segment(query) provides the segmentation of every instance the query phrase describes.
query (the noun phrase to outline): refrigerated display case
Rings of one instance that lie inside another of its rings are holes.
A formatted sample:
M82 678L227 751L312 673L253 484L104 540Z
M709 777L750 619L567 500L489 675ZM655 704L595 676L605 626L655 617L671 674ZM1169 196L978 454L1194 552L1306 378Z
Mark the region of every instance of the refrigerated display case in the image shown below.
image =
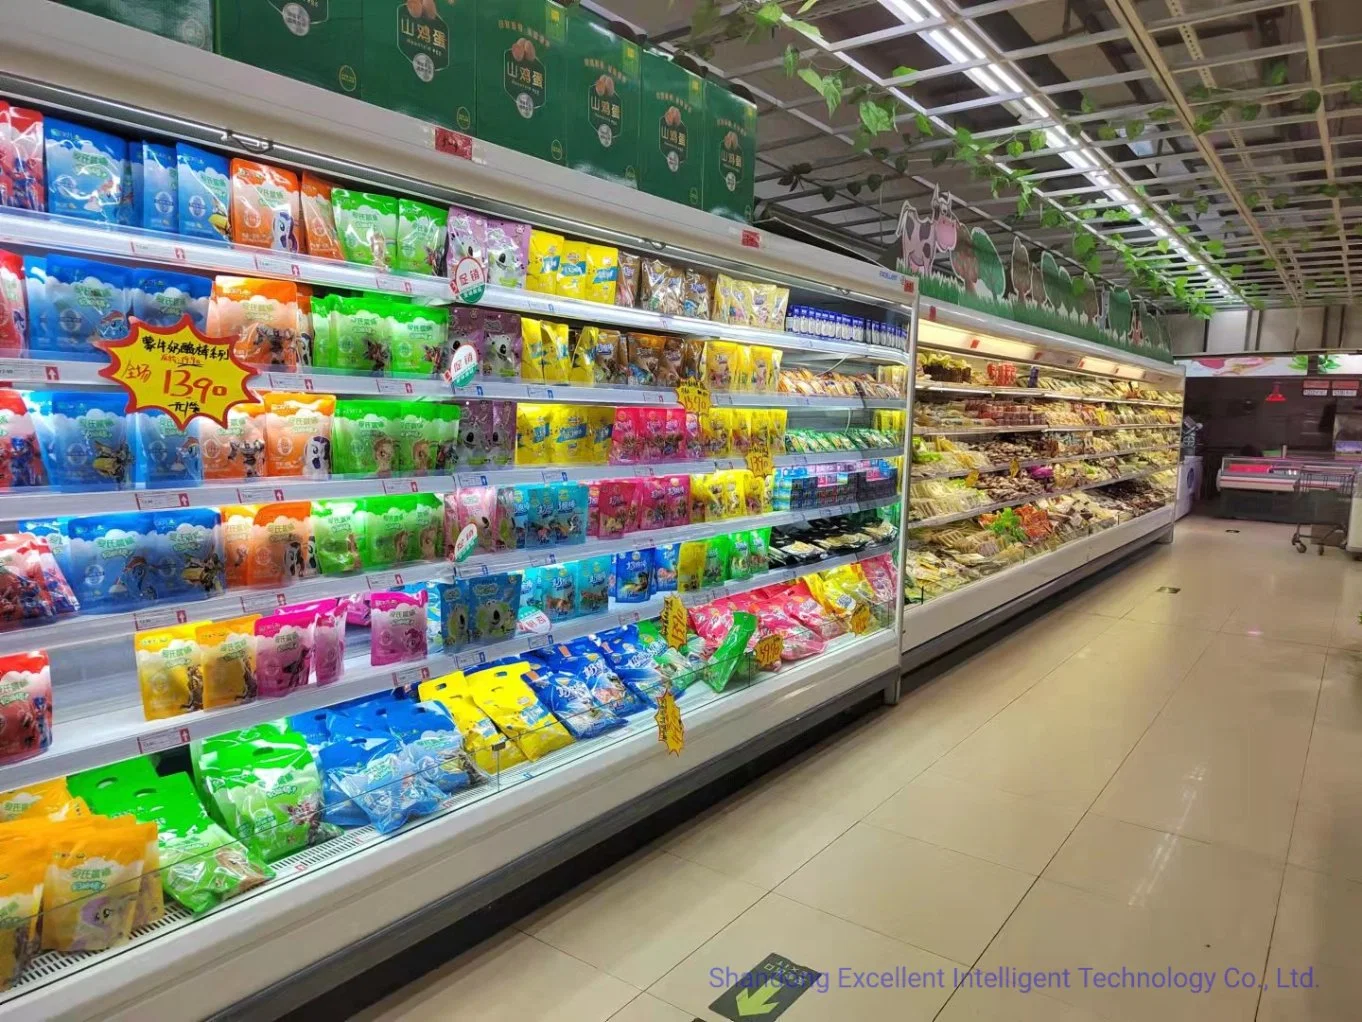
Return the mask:
M925 662L1150 543L1170 539L1175 513L1183 399L1183 370L1158 359L1107 348L924 298L916 325L909 522L902 648L905 669Z
M274 1017L407 946L671 801L870 696L896 696L899 667L911 331L917 291L910 278L594 179L43 0L2 0L0 45L0 100L86 129L322 177L338 190L416 202L499 226L506 236L555 231L565 249L588 242L617 266L639 265L638 302L587 296L529 258L538 246L481 249L495 275L471 307L451 265L415 272L307 253L307 246L264 249L36 211L0 208L0 248L18 256L18 280L43 305L62 265L138 279L196 277L207 289L206 336L232 335L255 356L249 385L264 407L238 406L224 426L171 429L150 413L110 414L121 395L95 349L50 338L0 359L10 434L77 456L46 480L12 474L0 496L7 564L29 567L0 636L5 682L27 696L23 749L0 763L0 815L41 836L23 850L62 883L11 890L0 1018ZM234 336L225 314L244 278L278 307ZM827 311L837 336L797 332L785 306ZM411 345L411 316L446 323L451 344ZM69 857L98 853L111 864L104 877L72 877ZM455 352L472 346L481 358L473 380L448 379ZM94 410L103 424L71 433L69 421ZM303 434L281 419L314 414Z
M1330 480L1341 469L1348 469L1351 463L1336 461L1325 452L1287 457L1225 457L1216 476L1218 495L1217 512L1221 517L1272 522L1292 523L1298 520L1300 512L1294 495L1302 474L1315 474L1315 478Z

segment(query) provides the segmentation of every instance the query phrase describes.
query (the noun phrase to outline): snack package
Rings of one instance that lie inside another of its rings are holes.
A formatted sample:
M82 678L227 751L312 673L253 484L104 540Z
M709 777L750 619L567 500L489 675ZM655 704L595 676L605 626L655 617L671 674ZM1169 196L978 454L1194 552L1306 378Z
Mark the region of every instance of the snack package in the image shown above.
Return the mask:
M56 357L103 362L107 360L105 353L94 346L97 341L122 339L130 328L126 317L130 307L129 269L96 261L54 254L44 257L27 257L24 262L29 314L28 348L33 352L51 352Z
M496 551L499 527L497 491L495 487L462 487L456 494L445 494L446 548L453 546L451 537L456 538L469 524L477 528L477 539L473 550L477 553L492 553Z
M639 527L638 502L639 480L631 479L617 479L600 481L598 492L597 530L600 539L612 539L628 535Z
M522 317L522 350L521 373L523 379L553 383L568 383L571 364L571 352L569 346L569 329L567 324L536 320Z
M315 565L309 564L311 547L311 503L306 501L272 503L263 506L257 511L252 527L246 575L248 585L257 586L281 587L315 573Z
M249 556L253 525L260 507L253 505L224 505L220 509L226 584L229 589L248 585Z
M391 269L397 246L398 214L398 201L395 197L340 188L332 188L333 214L341 250L346 261L385 271Z
M586 296L588 253L589 243L578 239L567 239L563 246L556 281L556 292L558 296L576 300L584 300Z
M486 266L487 258L485 246L486 219L481 215L457 206L450 206L446 218L446 264L451 275L462 258L473 258Z
M463 600L470 610L469 627L469 640L472 645L487 644L503 641L514 636L519 612L523 577L516 573L457 580Z
M371 571L391 566L404 560L409 541L408 502L412 495L395 495L391 496L362 498L358 503L362 511L365 545L360 549L364 568Z
M265 405L235 405L228 410L226 428L206 419L199 419L199 444L203 465L202 470L204 481L238 481L261 476L265 473Z
M300 208L305 230L306 250L310 256L340 260L344 258L338 238L332 204L333 184L309 172L304 171L301 178Z
M555 406L548 405L517 403L517 431L516 464L522 466L543 465L551 463L550 453L553 410Z
M666 477L649 477L638 479L637 498L638 530L649 531L665 527L668 501Z
M414 817L429 814L437 810L441 801L440 791L426 779L413 757L397 738L384 742L366 741L360 742L334 741L321 748L321 765L328 778L366 814L375 830L384 834L392 832Z
M437 583L439 600L439 616L442 648L448 652L455 652L467 646L469 642L469 624L471 616L470 609L464 600L464 593L456 580L451 583Z
M464 739L464 748L479 770L489 775L495 775L500 770L525 762L525 757L517 745L500 732L493 721L479 708L470 695L462 671L420 684L419 693L422 700L436 702L446 710Z
M698 591L702 586L707 553L707 540L697 540L680 544L677 560L677 590L682 593Z
M509 466L514 463L516 438L515 402L510 401L485 402L491 406L489 445L488 455L492 464L497 467Z
M651 598L652 550L634 550L615 555L615 596L618 603L645 603Z
M583 353L582 360L590 359L591 380L587 382L597 385L626 385L630 382L627 345L622 334L618 331L592 326L583 326L579 332L577 348L574 352L574 371L579 360L576 351L580 349Z
M154 488L177 485L196 485L201 481L202 471L198 433L199 419L191 419L182 430L172 417L161 411L153 410L132 416L134 471L135 482Z
M706 377L711 391L729 392L735 389L735 383L740 376L741 364L740 345L732 342L710 340L706 346Z
M496 545L497 551L506 550L526 548L529 517L529 493L526 487L502 487L497 489Z
M308 684L312 668L313 650L313 626L317 614L307 611L296 611L287 613L282 612L256 619L253 626L255 644L257 695L265 698L280 697Z
M132 226L168 233L179 233L176 155L171 147L141 141L130 142L128 147L132 178L134 212L130 222ZM0 136L5 134L4 126L0 123ZM4 142L0 141L0 151ZM4 115L0 113L1 123Z
M312 479L325 479L330 477L332 421L336 402L333 395L274 393L266 393L264 397L266 450L265 456L266 474L272 477L300 477Z
M690 524L690 477L682 475L665 476L665 500L662 526L669 528Z
M103 950L128 940L139 894L148 831L130 820L108 820L96 816L88 820L69 821L53 828L51 835L51 857L43 886L42 948L70 953Z
M390 365L391 372L400 375L428 377L442 373L448 368L452 351L449 335L449 314L447 309L421 306L407 303L395 302L388 305Z
M307 606L307 610L315 610L316 615L313 624L313 666L316 683L320 686L334 683L343 676L345 663L345 648L348 605L346 601L324 600Z
M618 255L618 278L615 296L615 304L624 307L633 307L637 306L641 261L637 254L620 251Z
M137 633L134 644L138 677L146 720L163 719L202 709L204 705L204 683L201 654L195 625L188 624Z
M46 177L44 163L44 119L41 112L3 103L0 107L0 206L38 211L47 210Z
M544 708L561 722L571 736L579 740L593 737L625 725L625 721L595 699L590 686L586 681L568 672L537 666L523 676Z
M589 327L569 331L570 359L568 373L568 382L583 386L591 386L595 381L594 359L595 355L595 343Z
M462 412L461 406L452 403L442 402L433 406L432 428L435 442L434 470L438 473L453 473L459 464L459 429Z
M40 754L50 747L52 737L53 703L49 661L45 651L0 655L0 765L19 762Z
M236 244L287 252L302 251L300 222L299 183L297 175L284 169L235 157L230 164L231 186L231 237Z
M709 319L713 299L714 285L713 278L699 271L687 268L684 276L682 296L682 315L693 318Z
M667 339L661 335L630 333L627 338L628 350L629 385L650 387L666 385L659 382L659 374L665 375L663 365Z
M388 313L399 303L382 295L363 294L356 296L332 296L326 307L329 311L329 336L326 343L318 346L318 365L356 373L386 374L393 365L393 321Z
M425 608L429 594L423 591L419 593L374 593L371 598L371 665L376 666L423 660L427 655L425 623Z
M730 447L732 454L736 457L744 457L753 449L753 411L747 409L735 408L728 411L728 416L730 432Z
M395 270L434 275L440 275L444 269L448 212L444 209L413 200L402 198L397 201L397 223L395 256L393 266Z
M523 327L521 317L515 314L493 310L484 311L478 310L482 318L484 341L479 351L481 376L499 379L514 379L520 377L522 371Z
M195 640L199 648L203 689L203 708L212 709L253 701L257 695L254 625L259 616L252 615L225 621L196 625Z
M600 245L586 245L584 296L586 300L606 304L615 304L619 277L619 252L616 248Z
M541 595L538 602L545 614L551 622L569 620L577 615L576 576L572 566L554 564L538 569L537 586Z
M231 237L230 214L231 182L228 158L179 141L176 145L177 216L180 235L213 241L228 241Z
M397 474L406 476L427 474L432 470L437 451L434 423L434 405L426 402L398 402L394 427L397 442L397 446L394 468Z
M485 252L488 283L494 286L515 289L524 289L531 256L530 249L531 227L525 223L486 218L483 228L483 245Z
M154 327L173 328L187 315L196 329L206 333L213 278L165 271L134 268L127 274L131 315Z
M609 607L609 591L613 567L611 555L605 555L581 560L572 565L574 571L578 612L583 615L589 615L606 612Z
M554 543L560 546L584 543L586 539L586 525L588 506L587 485L578 483L563 483L544 488L552 490L554 508L553 513Z
M0 357L22 357L27 350L29 321L24 270L24 258L16 252L0 250Z
M701 576L701 589L713 588L724 584L729 578L729 563L732 551L732 546L728 536L713 536L706 543L704 563Z
M44 123L47 194L47 211L51 214L113 224L128 222L124 209L125 191L131 187L130 171L125 179L128 155L126 141L117 136L54 118L48 117ZM131 195L127 199L127 209L131 209Z
M294 371L304 363L304 343L300 334L299 287L290 281L218 276L214 284L208 320L208 331L211 336L233 338L233 353L248 365Z
M612 431L612 439L609 463L619 465L637 464L644 462L643 431L644 419L643 415L644 409L628 407L619 407L615 409Z
M531 669L527 664L519 663L489 668L465 676L468 690L478 707L494 721L499 729L519 747L528 759L537 760L551 752L571 744L572 738L559 722L545 709L525 680L525 676Z
M557 294L559 271L565 244L563 236L537 229L532 229L529 239L529 259L525 285L526 290L548 294Z
M588 419L589 408L577 405L555 405L551 406L549 456L548 463L558 465L587 465L596 462L592 427Z
M642 264L638 306L649 311L669 315L681 315L683 308L684 272L660 259L644 258Z
M590 464L606 465L611 459L616 409L606 406L589 406L585 410L588 425L591 431Z
M373 477L384 478L391 476L396 469L398 457L397 413L400 403L385 401L342 400L337 402L333 418L332 471L339 476Z
M678 591L680 544L670 544L656 547L653 551L651 590L654 594Z
M159 598L202 599L222 592L225 587L225 578L220 518L216 508L198 508L154 513L153 526L156 535L155 554L156 587Z

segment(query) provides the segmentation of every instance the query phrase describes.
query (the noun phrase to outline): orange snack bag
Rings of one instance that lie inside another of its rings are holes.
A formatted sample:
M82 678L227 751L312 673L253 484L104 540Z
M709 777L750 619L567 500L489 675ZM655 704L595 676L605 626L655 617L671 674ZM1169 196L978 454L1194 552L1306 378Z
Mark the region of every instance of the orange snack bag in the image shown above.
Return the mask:
M340 260L344 258L338 239L331 202L332 184L308 172L303 172L301 183L301 208L305 229L307 253L313 256Z
M260 507L256 505L224 505L220 509L224 547L226 583L229 588L248 585L248 567L251 537L255 518Z
M308 553L311 524L311 504L307 501L270 503L258 509L253 523L247 567L248 585L281 587L310 574Z
M233 242L244 245L296 253L300 250L299 207L299 184L297 175L292 172L266 164L236 158L231 161L231 230Z
M263 397L267 412L265 423L266 448L265 457L267 474L272 477L300 477L324 479L329 477L332 418L336 402L335 395L296 393L268 393Z
M227 426L223 427L205 418L199 420L200 429L199 438L204 481L238 481L265 475L265 406L261 404L242 404L231 407L227 414Z
M220 276L215 279L208 318L208 334L214 337L228 337L234 340L233 351L241 360L253 366L295 370L303 360L300 356L301 342L299 334L300 315L297 285L293 282L254 278Z

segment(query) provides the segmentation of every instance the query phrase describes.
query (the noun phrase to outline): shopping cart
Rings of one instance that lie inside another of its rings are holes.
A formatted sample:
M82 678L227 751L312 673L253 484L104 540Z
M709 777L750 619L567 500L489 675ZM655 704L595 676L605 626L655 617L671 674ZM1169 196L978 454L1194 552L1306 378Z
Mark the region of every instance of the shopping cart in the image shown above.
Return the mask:
M1321 557L1326 546L1343 548L1346 544L1356 468L1307 469L1302 467L1297 476L1293 493L1293 510L1292 517L1297 524L1291 542L1298 552L1305 553L1308 544L1315 544Z

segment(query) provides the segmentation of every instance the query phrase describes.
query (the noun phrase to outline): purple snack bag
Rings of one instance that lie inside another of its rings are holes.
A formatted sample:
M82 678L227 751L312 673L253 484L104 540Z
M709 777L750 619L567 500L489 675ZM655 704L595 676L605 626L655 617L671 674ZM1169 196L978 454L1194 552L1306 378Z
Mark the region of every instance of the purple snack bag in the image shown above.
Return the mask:
M508 288L521 289L525 287L528 267L531 227L525 223L487 218L484 228L484 245L488 282L493 285Z
M417 593L394 592L373 593L371 599L371 665L376 666L423 660L427 655L426 618L427 591L423 589Z
M259 697L280 697L307 685L311 671L313 648L313 626L316 616L315 611L296 611L288 613L280 613L257 619L254 626L256 641L256 677Z
M472 468L484 468L491 462L493 425L493 406L498 402L474 401L464 405L459 424L460 465ZM514 428L512 428L512 444L514 444Z
M447 218L447 270L452 276L460 259L470 257L475 258L486 267L487 261L487 254L484 241L486 225L485 218L461 207L450 206Z
M328 599L280 608L277 615L300 614L313 615L312 636L312 664L317 685L326 685L339 680L343 673L344 663L346 622L350 606L348 599Z
M492 464L496 466L507 466L514 463L517 432L516 413L516 405L514 401L496 401L490 402L492 414L492 427L490 437L490 456Z
M523 340L521 318L518 314L495 311L488 311L483 314L484 346L479 349L481 372L483 376L511 379L518 379L520 375Z
M478 307L462 305L452 306L452 314L449 327L449 335L451 342L451 354L458 351L461 347L471 345L477 353L479 366L483 375L487 375L485 368L487 351L485 336L485 313Z

